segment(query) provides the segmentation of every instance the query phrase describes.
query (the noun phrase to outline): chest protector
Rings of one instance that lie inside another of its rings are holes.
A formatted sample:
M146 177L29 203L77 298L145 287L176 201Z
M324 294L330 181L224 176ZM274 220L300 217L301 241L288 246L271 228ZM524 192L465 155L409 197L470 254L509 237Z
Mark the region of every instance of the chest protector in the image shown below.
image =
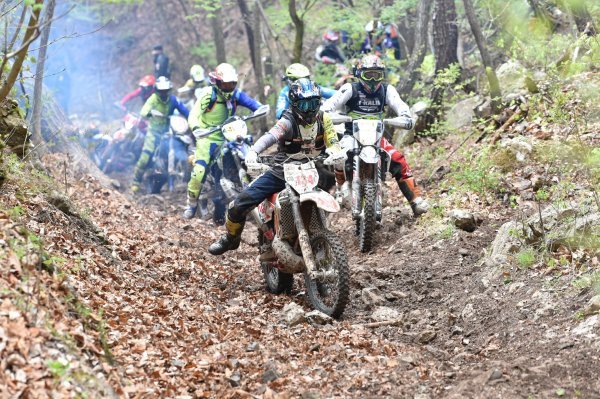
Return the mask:
M211 112L216 104L225 104L228 110L228 114L231 116L235 115L237 106L238 99L240 94L238 89L235 89L230 99L223 102L218 96L216 88L212 86L211 98L206 108L206 112Z
M279 141L278 147L278 151L287 154L293 154L300 153L312 155L317 152L320 152L325 146L324 136L323 117L322 111L317 114L316 121L311 127L305 127L298 124L293 116L292 111L288 109L283 114L281 119L285 119L291 123L292 129L292 136L291 140Z
M374 93L367 93L360 82L355 82L351 84L352 86L352 96L349 101L346 102L346 107L349 112L354 112L360 114L370 115L383 113L385 108L386 100L387 84L383 83L379 89Z

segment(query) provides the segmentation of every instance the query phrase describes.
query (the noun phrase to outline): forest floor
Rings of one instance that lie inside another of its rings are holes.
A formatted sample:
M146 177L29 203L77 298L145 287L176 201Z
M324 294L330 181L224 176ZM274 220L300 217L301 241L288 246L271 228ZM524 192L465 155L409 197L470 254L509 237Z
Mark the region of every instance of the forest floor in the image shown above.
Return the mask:
M222 232L209 221L181 219L182 203L168 195L133 199L69 168L67 158L54 154L43 160L54 180L21 172L20 179L5 182L0 197L0 223L3 247L9 251L9 267L0 275L0 352L16 354L1 360L0 384L9 387L7 397L47 397L49 392L92 397L131 397L388 398L493 398L600 397L600 352L597 338L598 316L585 319L576 317L590 295L590 290L575 290L568 275L549 274L537 268L516 269L510 274L493 275L480 261L500 225L514 217L515 209L497 202L492 205L467 196L460 205L478 213L484 222L471 234L455 228L432 228L440 219L432 215L414 220L395 186L389 181L383 227L377 230L377 246L370 254L359 254L348 212L333 216L333 229L344 238L351 270L351 301L342 319L326 325L302 324L289 328L283 319L283 306L293 301L310 310L301 279L297 277L292 295L273 296L265 291L263 278L256 261L256 227L248 225L240 250L215 258L205 250ZM426 188L435 205L447 190L434 178ZM397 325L371 328L364 325L382 317L401 320Z

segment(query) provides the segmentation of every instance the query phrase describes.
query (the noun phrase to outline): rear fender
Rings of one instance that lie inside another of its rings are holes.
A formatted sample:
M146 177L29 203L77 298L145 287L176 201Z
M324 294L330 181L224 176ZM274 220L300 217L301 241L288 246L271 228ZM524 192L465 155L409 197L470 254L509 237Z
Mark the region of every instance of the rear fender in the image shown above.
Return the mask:
M326 192L321 190L318 190L309 192L300 195L300 202L312 201L316 204L318 208L322 209L327 212L331 213L335 213L340 210L340 206L333 196Z

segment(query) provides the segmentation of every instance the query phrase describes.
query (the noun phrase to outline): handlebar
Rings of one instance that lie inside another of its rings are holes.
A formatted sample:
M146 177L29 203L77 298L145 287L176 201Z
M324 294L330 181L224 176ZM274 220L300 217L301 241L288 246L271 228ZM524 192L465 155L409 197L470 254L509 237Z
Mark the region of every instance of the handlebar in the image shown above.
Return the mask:
M270 105L264 105L259 108L252 114L238 118L244 122L246 121L258 118L267 115L270 109ZM211 129L199 135L195 135L196 139L199 139L210 135L216 132L222 130L223 126L231 122L226 120L226 122Z
M383 125L394 127L411 130L413 126L413 121L409 118L405 118L397 117L395 118L388 118L382 119ZM335 112L327 113L334 124L348 123L353 121L354 119L347 115L342 114Z

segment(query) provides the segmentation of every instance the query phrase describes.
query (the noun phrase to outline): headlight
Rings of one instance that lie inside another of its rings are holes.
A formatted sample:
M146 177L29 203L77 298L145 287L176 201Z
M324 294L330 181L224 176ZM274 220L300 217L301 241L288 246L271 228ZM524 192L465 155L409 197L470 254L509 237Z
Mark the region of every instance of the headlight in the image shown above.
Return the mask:
M353 135L361 145L366 146L370 145L372 146L376 145L381 137L382 131L381 122L377 120L357 120L353 122Z

